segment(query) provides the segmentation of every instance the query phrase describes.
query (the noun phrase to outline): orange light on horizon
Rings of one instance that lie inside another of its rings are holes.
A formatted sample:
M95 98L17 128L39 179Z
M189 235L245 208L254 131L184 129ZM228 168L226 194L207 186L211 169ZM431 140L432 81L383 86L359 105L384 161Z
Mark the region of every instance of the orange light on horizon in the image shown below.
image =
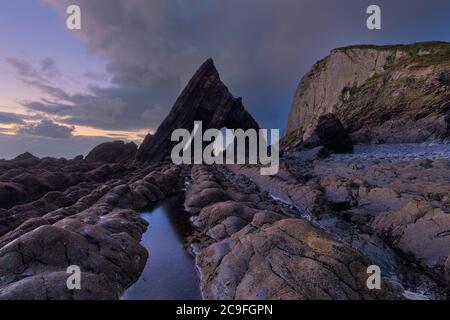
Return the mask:
M0 125L0 134L9 135L15 135L16 133L16 126L11 124L12 125L7 124L4 124Z
M131 141L139 141L143 140L145 136L151 131L147 130L131 131L109 130L104 130L86 126L75 126L75 130L73 133L74 136L93 137L100 137L115 138L119 140L125 139Z
M148 133L152 131L148 130L128 131L114 130L104 130L86 126L81 126L75 125L72 133L74 137L102 137L112 139L134 141L140 143ZM15 135L19 132L21 125L15 124L0 124L0 133L6 135ZM26 125L34 124L38 124L40 122L37 120L23 120ZM59 125L68 126L66 124L53 120L55 124Z

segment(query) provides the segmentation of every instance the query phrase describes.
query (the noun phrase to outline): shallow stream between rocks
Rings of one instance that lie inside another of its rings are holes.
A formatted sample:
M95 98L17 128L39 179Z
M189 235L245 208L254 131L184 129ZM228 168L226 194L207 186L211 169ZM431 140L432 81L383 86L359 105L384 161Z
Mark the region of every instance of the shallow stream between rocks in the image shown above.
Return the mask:
M145 267L140 277L122 296L122 300L194 300L201 299L199 276L196 269L194 258L186 249L183 240L184 236L192 231L189 219L189 213L184 211L184 194L180 193L164 200L151 210L143 213L143 218L149 223L149 227L142 236L141 244L149 251L149 257Z

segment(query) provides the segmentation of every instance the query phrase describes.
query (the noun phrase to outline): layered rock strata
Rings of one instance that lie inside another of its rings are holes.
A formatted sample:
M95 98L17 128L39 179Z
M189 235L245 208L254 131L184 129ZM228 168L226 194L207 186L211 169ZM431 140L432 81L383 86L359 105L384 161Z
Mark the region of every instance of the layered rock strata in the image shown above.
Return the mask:
M450 43L431 42L409 45L387 46L354 46L336 49L328 56L314 65L310 71L302 79L295 94L284 139L287 145L304 140L304 135L315 126L321 114L334 113L351 134L353 141L357 143L407 143L429 141L444 141L450 138Z

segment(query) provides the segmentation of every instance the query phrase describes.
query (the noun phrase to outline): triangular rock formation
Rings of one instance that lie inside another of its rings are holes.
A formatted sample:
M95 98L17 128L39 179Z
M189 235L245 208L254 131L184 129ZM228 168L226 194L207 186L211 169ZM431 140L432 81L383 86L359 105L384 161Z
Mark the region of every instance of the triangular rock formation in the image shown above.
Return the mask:
M136 156L136 160L141 162L158 161L164 160L168 158L175 143L171 141L171 135L174 130L181 128L187 129L192 132L194 125L194 121L202 121L204 130L211 128L220 129L224 127L231 129L241 129L246 130L252 128L258 130L259 126L250 114L245 109L242 104L241 98L234 98L222 81L212 59L208 59L195 74L176 102L169 114L159 127L157 131L154 135L148 135L140 147Z

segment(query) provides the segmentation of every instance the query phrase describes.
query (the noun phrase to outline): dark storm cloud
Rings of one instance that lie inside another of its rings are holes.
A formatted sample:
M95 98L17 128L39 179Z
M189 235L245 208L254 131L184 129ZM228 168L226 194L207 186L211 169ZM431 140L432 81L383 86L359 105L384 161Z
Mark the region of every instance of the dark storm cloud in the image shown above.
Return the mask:
M20 59L12 57L8 57L6 60L8 64L15 68L15 69L20 76L28 78L40 78L40 75L33 69L32 65L23 59Z
M70 115L71 123L91 123L98 126L103 121L98 117L104 113L109 114L107 128L131 128L152 127L159 122L197 67L208 57L213 57L224 81L235 95L242 95L246 106L263 127L284 127L294 90L301 77L315 61L327 54L331 48L352 44L371 43L400 43L424 40L448 40L449 21L448 16L450 3L444 0L426 1L414 0L376 1L382 7L383 31L369 31L366 27L366 8L374 1L358 0L327 1L321 0L154 0L149 1L135 0L80 0L76 1L45 0L59 10L63 18L68 4L80 4L82 11L82 32L74 32L85 41L91 49L107 60L107 68L116 87L98 90L89 98L84 97L79 105L83 116ZM102 105L100 112L90 113L83 104L92 107ZM137 116L145 114L147 122ZM110 98L117 102L109 105Z
M20 124L24 123L22 118L26 116L23 116L18 114L5 112L0 112L0 124Z
M48 80L56 77L60 75L60 72L58 68L54 59L50 57L47 57L38 62L38 66L35 66L30 62L24 59L12 57L8 57L6 60L8 64L12 66L16 70L19 75L25 79L39 81L43 81L47 82Z
M46 57L48 58L45 58L39 62L40 66L40 71L48 78L54 78L61 74L56 64L56 62L53 58L49 57Z
M156 127L165 115L165 110L159 105L149 105L152 96L148 91L141 88L118 86L113 86L104 88L90 85L88 94L80 94L70 95L62 89L39 81L25 81L29 85L38 88L51 98L38 101L22 102L22 104L30 110L39 112L53 116L58 116L64 124L89 126L107 130L132 130Z
M106 87L101 87L94 85L89 86L87 93L70 94L62 88L52 84L52 78L60 74L55 61L51 58L40 60L39 67L24 59L8 58L8 63L13 66L23 82L29 86L39 90L47 96L37 101L23 101L22 105L32 111L43 113L42 117L49 116L58 116L62 122L72 125L83 125L108 130L132 130L156 128L167 112L159 103L151 104L151 100L165 100L158 98L162 96L170 97L165 93L166 89L156 87L151 89L138 86L115 85Z
M22 105L32 111L39 112L43 118L47 116L58 116L62 123L73 125L83 125L108 130L131 130L156 128L167 112L158 104L151 105L149 102L165 90L153 92L147 88L119 85L105 87L89 86L88 93L70 94L62 88L53 85L50 79L59 74L55 60L51 58L41 60L38 67L23 59L7 58L8 63L13 66L24 83L31 87L38 89L47 96L37 101L23 101ZM0 117L0 122L16 121L14 117L4 115Z
M34 124L29 124L21 126L16 133L35 136L55 138L58 139L66 139L71 138L75 127L70 127L62 125L59 125L49 120L42 120L38 123Z
M28 85L39 89L50 96L59 100L60 101L69 101L71 100L71 96L62 89L38 80L29 80L23 79L23 82Z
M96 82L104 82L108 81L108 75L105 73L85 72L84 77L90 80L92 80Z

